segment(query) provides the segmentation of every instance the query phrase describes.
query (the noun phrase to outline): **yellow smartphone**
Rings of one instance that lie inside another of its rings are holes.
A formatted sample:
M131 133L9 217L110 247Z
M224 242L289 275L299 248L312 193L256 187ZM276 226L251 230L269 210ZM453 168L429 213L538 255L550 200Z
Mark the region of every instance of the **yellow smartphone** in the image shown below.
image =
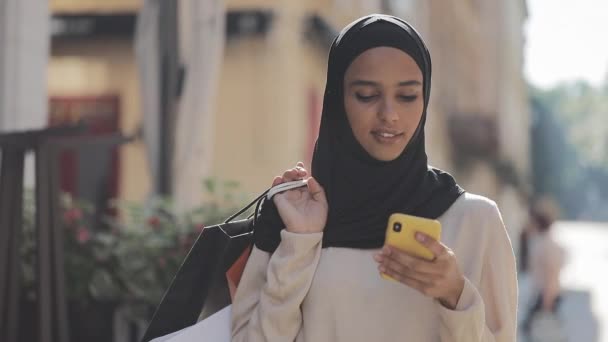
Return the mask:
M439 221L405 214L395 213L389 217L386 234L385 244L393 246L410 254L427 260L431 260L435 257L430 250L415 239L415 232L421 232L440 242L441 232L441 225ZM382 277L386 279L395 279L382 273Z

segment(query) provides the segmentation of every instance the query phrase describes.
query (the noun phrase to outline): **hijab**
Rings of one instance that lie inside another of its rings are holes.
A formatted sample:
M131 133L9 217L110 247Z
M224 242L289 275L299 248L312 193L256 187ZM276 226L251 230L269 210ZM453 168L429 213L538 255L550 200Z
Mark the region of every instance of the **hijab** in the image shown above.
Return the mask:
M326 85L319 134L312 159L312 174L325 190L329 206L329 210L322 243L323 247L342 247L368 249L381 247L384 243L387 222L390 215L396 212L433 219L440 217L464 192L451 175L427 164L424 129L431 85L431 64L430 55L420 35L406 22L393 16L375 14L358 19L343 29L333 42L329 53ZM344 106L343 86L346 70L356 57L368 50L377 47L391 47L399 49L413 58L423 74L423 96L424 104L422 117L418 127L402 153L396 159L389 161L380 161L368 154L356 139L349 125ZM285 227L272 200L266 200L263 204L260 215L254 226L254 242L257 248L272 253L280 242L280 231Z

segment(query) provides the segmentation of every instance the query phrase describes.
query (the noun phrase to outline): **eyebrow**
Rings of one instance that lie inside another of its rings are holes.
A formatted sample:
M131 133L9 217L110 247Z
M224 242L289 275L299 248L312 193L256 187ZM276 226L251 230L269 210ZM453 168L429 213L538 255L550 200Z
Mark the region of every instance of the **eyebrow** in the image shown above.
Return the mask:
M378 83L373 81L367 80L356 80L350 83L351 88L353 86L378 86ZM422 82L415 80L409 80L407 81L403 81L398 83L398 86L422 86Z

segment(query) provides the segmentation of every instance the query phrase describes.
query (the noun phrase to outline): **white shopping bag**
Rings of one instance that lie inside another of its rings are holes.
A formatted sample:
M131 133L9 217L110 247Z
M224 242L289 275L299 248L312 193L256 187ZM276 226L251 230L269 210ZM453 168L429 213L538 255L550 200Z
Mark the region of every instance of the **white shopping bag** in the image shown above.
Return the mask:
M205 342L209 341L218 342L231 342L231 304L225 308L221 310L201 321L191 326L170 334L153 339L149 342Z
M536 312L532 319L530 335L530 342L567 342L568 338L563 328L563 324L560 319L556 314L548 312Z

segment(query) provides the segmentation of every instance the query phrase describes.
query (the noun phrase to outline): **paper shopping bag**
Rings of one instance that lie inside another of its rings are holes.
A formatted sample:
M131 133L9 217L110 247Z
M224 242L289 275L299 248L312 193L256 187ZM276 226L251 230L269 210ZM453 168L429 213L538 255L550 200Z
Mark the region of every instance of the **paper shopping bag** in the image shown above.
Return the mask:
M230 328L231 324L231 305L210 316L204 320L199 322L194 325L168 335L156 338L149 342L198 342L203 341L226 342L231 342L231 332Z
M251 252L251 246L250 246L244 250L241 255L228 270L226 273L226 277L229 289L231 301L231 303L234 299L235 294L243 272L250 254Z
M144 342L180 331L194 325L198 321L202 321L230 305L251 249L254 223L263 198L269 192L267 190L241 210L230 217L224 223L204 228L195 242L176 274L169 288L165 293L143 337ZM245 220L233 221L233 220L257 203L254 213L250 218Z
M204 319L231 304L230 290L226 273L235 262L242 257L252 241L251 220L244 220L208 227L203 229L181 266L158 307L142 341L148 341L156 337L163 336L183 329L194 324L199 320Z

